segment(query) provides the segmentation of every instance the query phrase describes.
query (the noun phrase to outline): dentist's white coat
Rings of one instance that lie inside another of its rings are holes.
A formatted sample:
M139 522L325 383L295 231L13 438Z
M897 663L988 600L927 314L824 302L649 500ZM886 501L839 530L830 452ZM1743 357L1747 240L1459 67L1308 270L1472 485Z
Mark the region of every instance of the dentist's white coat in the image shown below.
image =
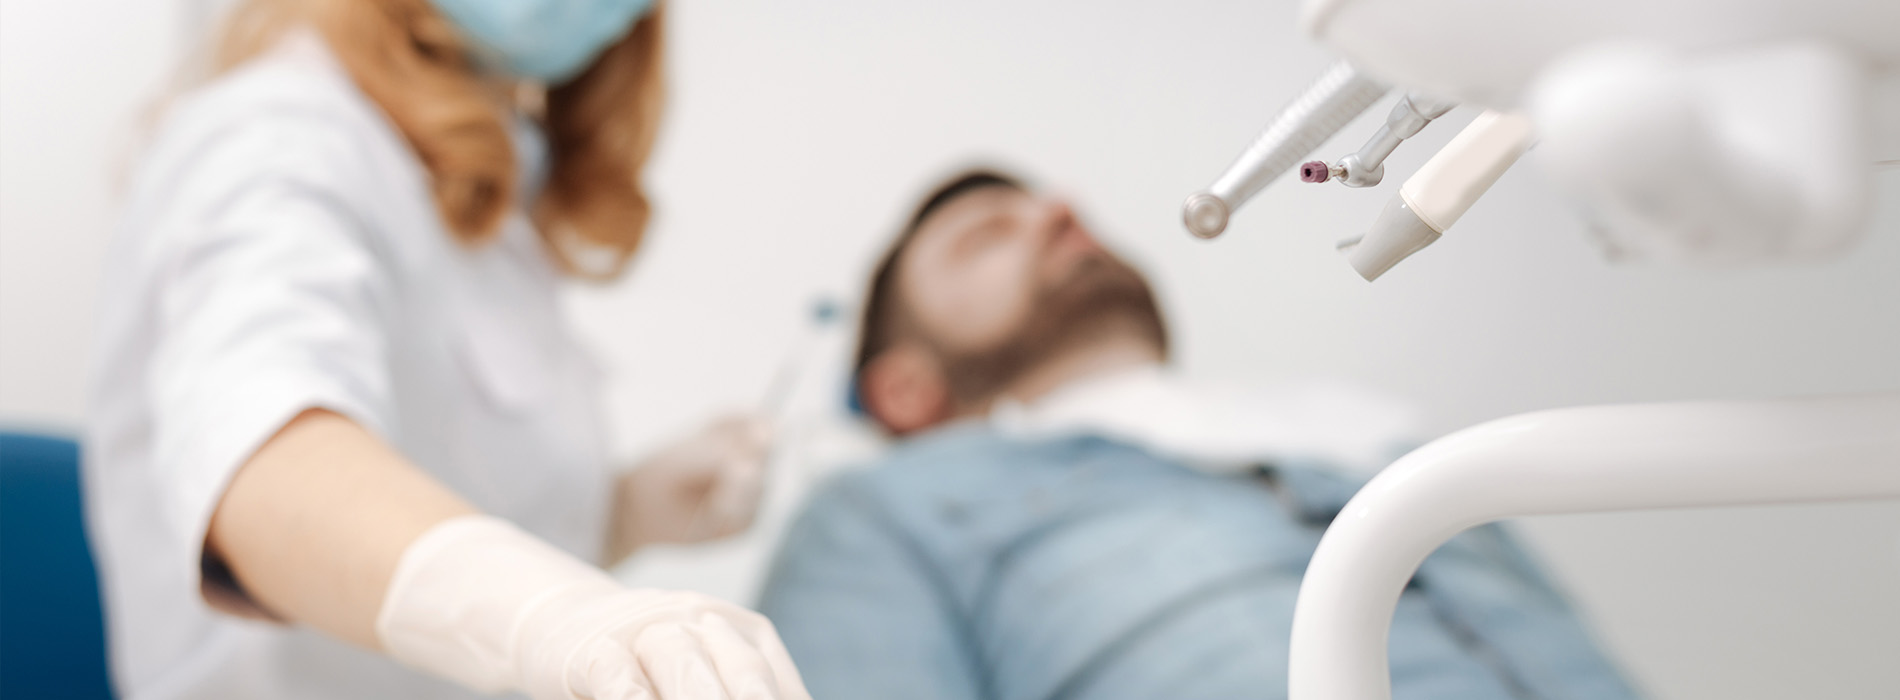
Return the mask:
M356 421L474 504L590 561L598 558L606 525L608 478L602 457L594 367L570 341L556 305L557 273L531 225L517 212L492 245L472 249L454 241L440 223L421 163L375 104L361 94L314 33L292 33L277 49L170 104L131 182L108 273L85 459L89 528L103 580L115 685L126 700L186 698L460 698L472 694L316 632L215 611L206 596L245 605L241 595L206 577L199 561L208 523L230 475L286 421L307 408L328 408ZM545 161L538 135L524 125L516 136L530 179Z

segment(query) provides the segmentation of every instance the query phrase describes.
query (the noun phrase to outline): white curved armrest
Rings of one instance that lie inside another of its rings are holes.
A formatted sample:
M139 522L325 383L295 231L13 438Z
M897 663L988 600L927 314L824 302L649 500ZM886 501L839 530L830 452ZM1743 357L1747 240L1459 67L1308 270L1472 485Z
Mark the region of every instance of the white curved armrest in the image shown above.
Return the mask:
M1487 522L1526 515L1684 507L1900 498L1900 393L1849 397L1588 407L1537 412L1492 421L1439 439L1395 462L1359 491L1327 530L1304 577L1292 625L1289 682L1290 700L1390 700L1387 652L1389 627L1403 587L1427 555L1458 532Z

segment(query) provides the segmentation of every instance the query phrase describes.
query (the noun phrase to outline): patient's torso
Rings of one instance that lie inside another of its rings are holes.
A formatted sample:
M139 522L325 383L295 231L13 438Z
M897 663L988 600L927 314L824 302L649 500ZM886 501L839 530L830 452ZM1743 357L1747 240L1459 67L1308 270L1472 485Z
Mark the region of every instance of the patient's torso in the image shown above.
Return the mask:
M849 474L822 489L790 533L762 600L814 692L820 698L922 697L1007 699L1284 697L1288 631L1300 579L1323 529L1358 484L1314 469L1281 464L1254 478L1212 477L1119 443L1088 437L1024 442L971 426L912 442L873 469ZM1497 530L1480 530L1440 550L1400 602L1393 633L1395 698L1629 697L1629 690L1592 647L1564 604Z

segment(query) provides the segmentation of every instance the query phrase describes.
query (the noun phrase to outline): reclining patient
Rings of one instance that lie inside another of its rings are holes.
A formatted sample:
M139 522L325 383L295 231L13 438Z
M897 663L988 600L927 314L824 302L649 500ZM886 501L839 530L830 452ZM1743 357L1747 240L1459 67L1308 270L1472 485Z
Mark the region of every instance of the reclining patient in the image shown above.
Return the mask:
M1099 246L1068 207L997 173L975 172L953 180L926 199L877 270L866 302L855 377L862 407L900 444L871 468L849 472L821 487L789 531L760 600L817 698L1060 700L1070 698L1284 698L1290 624L1301 576L1324 528L1359 485L1324 449L1300 450L1304 417L1295 412L1258 428L1290 447L1248 463L1214 438L1198 453L1193 431L1179 420L1198 410L1160 368L1169 355L1166 327L1147 284L1135 270ZM1390 646L1395 698L1629 698L1634 693L1590 641L1567 605L1501 530L1488 526L1460 535L1426 561L1398 604Z

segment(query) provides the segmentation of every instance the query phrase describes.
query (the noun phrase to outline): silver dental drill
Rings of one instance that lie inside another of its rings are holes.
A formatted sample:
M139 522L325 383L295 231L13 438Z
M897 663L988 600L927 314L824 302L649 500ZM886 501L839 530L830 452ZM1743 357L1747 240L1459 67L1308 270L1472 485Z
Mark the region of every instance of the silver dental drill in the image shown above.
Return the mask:
M1312 161L1301 166L1300 175L1303 182L1324 182L1330 179L1338 179L1347 186L1358 188L1375 186L1381 183L1384 173L1383 162L1402 141L1415 135L1432 121L1442 116L1456 106L1455 102L1430 97L1415 93L1400 98L1390 113L1385 124L1357 151L1340 159L1336 165L1329 167L1322 161Z
M1207 240L1223 233L1233 211L1281 175L1298 164L1314 150L1387 93L1385 86L1361 74L1345 61L1333 64L1310 86L1282 110L1235 162L1224 171L1207 190L1190 196L1183 204L1183 224L1194 235Z

